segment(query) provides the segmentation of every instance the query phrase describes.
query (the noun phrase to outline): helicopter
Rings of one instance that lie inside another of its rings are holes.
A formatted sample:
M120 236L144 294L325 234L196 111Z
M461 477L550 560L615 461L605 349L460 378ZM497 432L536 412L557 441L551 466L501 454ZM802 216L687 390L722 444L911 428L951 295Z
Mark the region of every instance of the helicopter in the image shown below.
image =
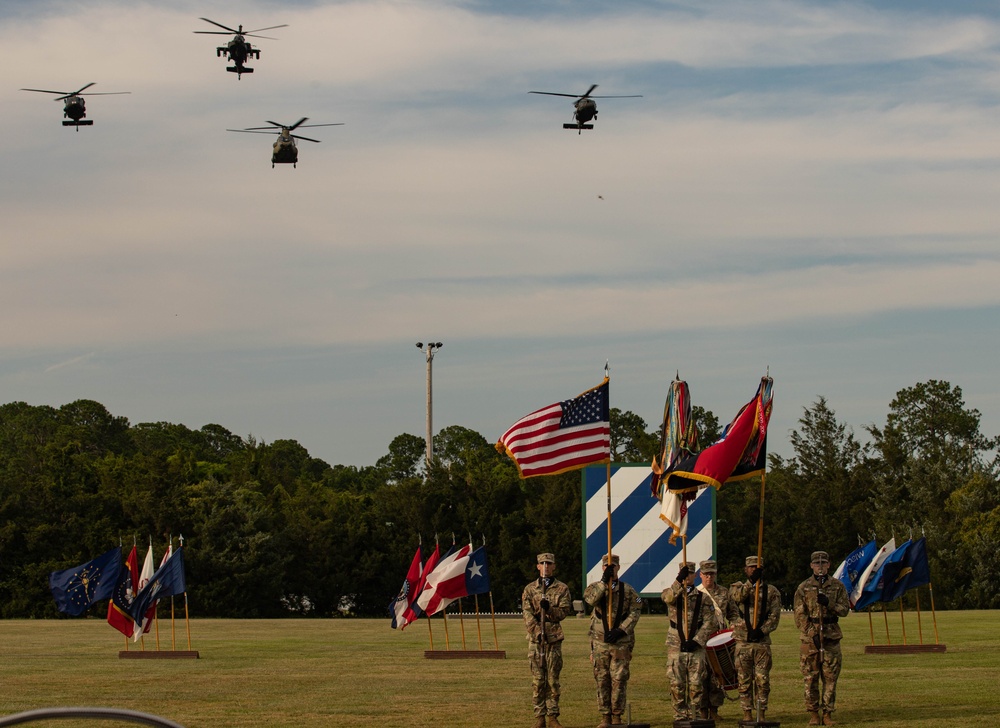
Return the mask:
M298 156L298 149L294 139L299 139L319 143L320 140L312 139L290 133L299 128L306 128L345 125L341 123L303 125L309 118L305 116L294 124L288 125L268 120L269 127L257 127L242 129L227 129L227 131L241 133L278 134L277 138L273 145L272 160L272 168L279 163L285 164L290 163L296 168Z
M19 90L54 94L58 94L56 101L64 101L64 117L69 120L62 120L63 126L75 126L78 132L80 126L88 126L93 125L93 120L85 119L86 114L84 96L99 95L121 95L128 94L132 92L102 92L82 93L97 82L91 82L75 92L68 92L23 88Z
M593 129L594 125L590 121L596 119L598 112L594 98L638 98L642 95L614 96L591 96L592 92L597 88L598 84L593 84L583 95L548 92L531 91L528 93L568 97L577 99L574 103L575 110L574 115L574 123L564 123L563 129L576 129L580 135L584 129Z
M254 69L244 65L249 58L260 59L260 50L253 48L251 44L246 41L246 37L264 38L274 40L278 39L265 36L252 35L261 31L287 27L287 24L278 25L249 31L244 31L241 23L235 30L207 18L199 18L204 21L224 29L223 31L192 31L197 34L216 34L225 35L229 33L235 34L225 47L217 47L217 57L226 57L235 64L227 67L226 71L237 73L238 81L243 73L253 73Z

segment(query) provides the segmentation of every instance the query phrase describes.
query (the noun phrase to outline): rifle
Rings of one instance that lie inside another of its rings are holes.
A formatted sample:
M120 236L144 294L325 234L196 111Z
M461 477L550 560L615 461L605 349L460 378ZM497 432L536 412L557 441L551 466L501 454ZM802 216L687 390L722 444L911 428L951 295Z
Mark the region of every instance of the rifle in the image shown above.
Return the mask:
M823 606L819 601L818 597L821 592L820 588L816 586L817 598L816 604L817 608L819 631L818 640L818 644L820 660L820 671L822 671L822 667L824 660L824 647L823 624Z
M546 610L542 609L539 604L540 610L541 640L541 661L544 679L546 687L548 683L547 676L547 640L545 619L546 617ZM542 598L546 599L547 585L543 576L542 580Z

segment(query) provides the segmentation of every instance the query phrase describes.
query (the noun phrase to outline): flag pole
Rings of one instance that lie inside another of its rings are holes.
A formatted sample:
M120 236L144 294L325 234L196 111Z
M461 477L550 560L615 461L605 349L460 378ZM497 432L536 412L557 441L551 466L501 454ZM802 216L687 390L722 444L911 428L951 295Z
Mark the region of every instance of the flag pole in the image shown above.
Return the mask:
M429 633L430 645L430 649L433 653L434 649L433 636L430 615L425 615L427 618L428 627Z
M611 471L611 453L609 446L608 459L606 465L607 497L607 565L612 566L612 494ZM606 614L609 620L612 620L613 606L613 596L610 582L607 591L607 599ZM609 361L606 361L605 370L605 379L610 380L610 374ZM609 400L610 398L610 383L609 385Z
M923 645L922 630L921 615L919 593L919 589L915 589L916 611L917 615L919 643Z
M478 601L478 593L474 597L478 643L478 647L481 652L483 650L482 643L481 625L480 618L480 613Z
M494 637L494 642L495 650L499 650L497 632L493 598L491 589L489 593L490 600L490 604L491 618L493 627Z
M683 602L684 608L684 627L683 632L686 638L690 628L690 624L688 610L688 597L686 592L687 586L686 584L681 584L685 591ZM682 566L687 563L687 553L686 553L687 537L686 532L681 534L682 546ZM687 688L685 691L685 695L687 695ZM609 614L611 613L609 605Z
M441 611L443 619L446 641L446 650L450 650L450 637L448 627L448 621L447 619L446 608Z
M870 606L866 609L869 619L870 632L871 640L871 645L873 646L875 645L874 638L873 624L872 611Z
M885 602L881 602L882 607L882 611L885 623L885 628L887 640L887 644L890 645L892 644L889 632L889 628L888 624L886 607Z
M936 618L936 614L933 595L933 590L932 583L928 582L931 606L932 615L935 634L935 644L940 644L939 637L938 628Z
M466 643L466 638L464 628L464 615L462 602L462 598L457 599L458 604L460 623L460 629L462 641L462 647L463 651L467 650Z
M764 520L765 484L766 480L765 476L765 472L761 472L761 481L759 511L757 558L758 568L762 568L763 564L762 555ZM752 621L752 628L757 629L759 621L759 603L761 579L758 579L755 589L754 603Z
M901 621L901 625L903 645L907 645L907 641L904 614L903 597L901 594L899 601L899 605Z
M190 624L189 613L188 598L186 590L184 596L185 619L187 638L187 643L188 651L191 651L191 637Z

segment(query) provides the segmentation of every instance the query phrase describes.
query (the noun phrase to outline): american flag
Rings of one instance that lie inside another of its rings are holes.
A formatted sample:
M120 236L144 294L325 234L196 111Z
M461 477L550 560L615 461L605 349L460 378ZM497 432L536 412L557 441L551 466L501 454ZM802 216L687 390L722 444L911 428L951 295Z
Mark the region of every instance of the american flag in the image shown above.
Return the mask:
M602 384L570 400L566 400L540 409L520 419L503 434L496 445L497 450L510 456L514 461L522 478L556 474L610 460L609 381L606 377Z

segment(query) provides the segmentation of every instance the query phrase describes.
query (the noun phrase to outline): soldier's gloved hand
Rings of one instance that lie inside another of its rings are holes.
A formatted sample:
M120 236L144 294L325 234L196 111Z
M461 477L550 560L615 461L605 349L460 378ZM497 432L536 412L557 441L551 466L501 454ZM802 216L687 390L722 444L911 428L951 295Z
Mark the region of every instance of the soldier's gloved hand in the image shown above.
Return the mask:
M605 638L605 643L613 643L618 641L622 639L628 635L625 630L618 628L613 628L606 633Z
M759 643L763 641L765 635L761 628L748 628L748 642L755 643Z
M762 567L755 567L751 573L749 577L750 582L754 584L758 583L762 579L763 571Z
M688 566L683 566L679 571L676 581L680 583L684 583L684 582L690 574L690 570Z
M548 599L543 597L539 602L539 606L543 611L547 611L550 607L550 603Z
M614 577L614 565L610 564L604 568L602 578L602 582L606 584L610 584Z
M822 592L818 592L817 596L817 600L820 605L824 606L828 606L830 602L829 598L826 594Z

